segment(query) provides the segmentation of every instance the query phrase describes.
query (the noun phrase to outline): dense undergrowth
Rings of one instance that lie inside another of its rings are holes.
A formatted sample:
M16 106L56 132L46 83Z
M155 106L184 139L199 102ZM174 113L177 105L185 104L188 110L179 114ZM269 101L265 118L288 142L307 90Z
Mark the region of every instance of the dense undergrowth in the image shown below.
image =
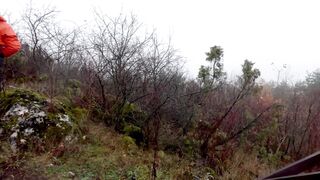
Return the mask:
M153 151L139 148L129 136L121 135L112 129L104 126L104 124L86 120L82 122L81 126L85 128L77 141L66 143L62 146L58 145L47 152L43 152L27 151L29 152L12 153L9 144L5 141L1 141L0 169L0 178L16 178L63 179L77 178L75 179L150 179L153 160ZM179 157L178 154L174 154L163 151L158 151L159 159L157 159L158 167L158 179L192 179L196 178L207 179L252 179L263 176L271 172L273 168L270 163L257 158L255 153L250 155L246 152L238 150L233 157L226 162L224 171L222 176L196 159L185 157Z
M72 130L68 137L56 139L56 143L47 141L37 146L31 146L27 149L21 149L17 152L13 152L10 143L9 138L1 137L0 158L0 178L3 179L68 179L72 178L81 179L151 179L152 169L154 161L154 151L141 144L137 143L133 137L130 137L130 132L138 131L135 128L126 126L124 131L120 134L111 127L107 127L105 123L95 120L90 120L88 111L77 106L66 99L61 97L54 99L55 105L51 113L62 111L70 116L73 120ZM177 153L171 149L165 149L157 151L157 179L193 179L197 178L204 179L239 179L251 179L264 176L270 172L275 166L266 153L265 157L258 158L258 151L252 151L251 155L241 149L235 152L233 156L221 165L220 171L210 168L205 162L193 154L197 151L190 146L189 153ZM1 107L1 111L5 112L14 104L19 103L24 105L32 103L36 106L39 101L44 104L48 101L47 97L36 92L29 88L27 91L25 84L18 87L12 87L7 90L5 96L2 95ZM59 131L55 131L52 135L56 137ZM39 149L40 145L44 147Z

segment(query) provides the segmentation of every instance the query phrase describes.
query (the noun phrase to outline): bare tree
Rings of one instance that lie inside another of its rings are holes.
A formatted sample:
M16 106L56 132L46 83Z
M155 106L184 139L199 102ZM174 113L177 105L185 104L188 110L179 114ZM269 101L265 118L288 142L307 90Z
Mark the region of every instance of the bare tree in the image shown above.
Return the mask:
M26 55L29 61L29 67L33 67L33 72L38 72L34 75L38 78L40 74L44 74L48 76L47 92L51 100L53 99L58 92L57 90L61 89L59 85L58 80L64 81L70 75L71 69L76 67L77 58L81 51L81 47L77 43L79 33L75 30L67 30L61 27L55 20L57 13L55 9L50 7L39 10L29 7L23 16L23 21L25 25L24 30L23 39L28 45L28 47ZM79 68L79 63L77 63L77 64Z
M175 51L170 44L163 44L159 43L157 37L153 36L150 43L146 53L145 58L142 63L142 72L143 70L142 79L143 89L142 87L143 98L139 102L140 107L147 113L145 124L145 133L147 137L151 147L154 151L154 159L152 169L152 178L156 180L157 174L157 153L159 149L159 134L163 120L163 116L165 113L165 108L173 98L176 94L179 85L175 83L175 78L179 76L180 70L179 61L180 57L176 55Z
M120 115L124 106L128 102L133 101L133 94L139 87L137 83L141 76L141 69L142 53L145 46L150 39L150 36L146 35L141 37L140 30L141 25L138 22L134 16L128 17L120 15L118 18L110 18L97 14L97 29L94 30L93 38L91 39L92 49L88 51L97 73L95 75L99 83L102 100L102 107L105 108L107 104L106 99L106 91L107 91L115 95L116 99L116 103L113 108L115 111L114 121L118 124L120 123L119 115Z

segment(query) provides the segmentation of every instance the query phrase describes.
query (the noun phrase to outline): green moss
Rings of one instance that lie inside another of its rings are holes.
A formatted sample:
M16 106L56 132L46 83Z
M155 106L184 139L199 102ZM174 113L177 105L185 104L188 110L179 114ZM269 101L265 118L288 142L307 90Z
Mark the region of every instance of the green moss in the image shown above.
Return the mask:
M45 103L45 97L35 92L29 91L30 90L18 89L9 89L4 96L1 92L0 99L1 99L0 104L0 117L2 117L13 105L17 105L18 104L22 106L27 106L31 104L40 105L44 105ZM5 133L17 124L18 120L18 116L13 116L7 121L0 121L0 126L4 127Z
M23 105L27 105L31 103L44 104L46 99L46 98L38 93L31 91L23 89L11 89L7 91L5 95L1 94L0 97L1 100L0 105L0 116L3 115L4 112L8 111L11 107L12 106L18 103L18 104Z
M4 134L5 133L16 125L18 121L18 117L11 117L10 120L9 120L5 122L1 122L0 120L0 124L4 130Z
M43 102L47 99L46 98L45 96L33 91L25 89L12 89L12 91L9 91L7 94L7 98L21 98L18 100L20 100L27 103L32 102Z
M3 127L3 137L7 138L14 132L18 132L18 137L16 141L19 147L20 139L22 138L28 142L27 147L33 147L32 143L38 141L44 142L47 146L53 146L59 143L63 138L71 133L79 132L80 128L75 123L75 119L78 120L84 116L85 110L75 108L75 109L57 100L55 100L50 103L48 102L46 97L38 93L29 90L21 89L10 89L5 95L1 95L0 110L0 117L3 117L6 112L8 112L11 107L18 105L22 106L28 110L25 114L21 115L6 116L7 120L0 120L0 127ZM23 119L22 123L18 123L19 118ZM31 132L30 134L26 134L25 132ZM37 113L36 117L33 113Z

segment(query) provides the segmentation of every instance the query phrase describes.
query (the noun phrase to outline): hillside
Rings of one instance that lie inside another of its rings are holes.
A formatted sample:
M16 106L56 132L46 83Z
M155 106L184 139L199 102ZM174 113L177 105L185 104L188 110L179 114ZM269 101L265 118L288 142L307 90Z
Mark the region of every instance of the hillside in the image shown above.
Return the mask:
M79 114L74 114L77 120L73 122L73 132L62 139L55 139L60 142L53 143L52 139L49 141L44 141L40 144L35 144L31 141L27 141L23 148L21 142L18 150L12 148L12 143L9 136L4 133L1 134L0 163L0 179L151 179L151 172L154 161L153 156L153 151L139 147L135 143L134 139L126 135L122 135L100 122L94 122L87 119L86 111L79 110L75 111L68 107L64 107ZM202 162L195 159L164 151L158 151L158 157L156 160L158 172L157 175L158 179L192 179L196 178L207 179L212 179L220 176L214 170L208 167ZM236 164L229 162L227 167L228 171L221 179L235 178L242 176L245 180L267 174L269 167L263 165L251 156L247 157L243 152L239 152L234 156ZM7 91L6 96L1 95L2 103L1 110L10 109L16 104L30 102L37 106L36 96L45 99L45 97L33 92L30 89L26 91L19 88L12 88ZM9 113L2 113L1 121L4 128L4 117ZM22 113L17 113L19 116L23 117ZM61 132L56 131L52 134L57 134ZM31 128L37 126L32 124Z

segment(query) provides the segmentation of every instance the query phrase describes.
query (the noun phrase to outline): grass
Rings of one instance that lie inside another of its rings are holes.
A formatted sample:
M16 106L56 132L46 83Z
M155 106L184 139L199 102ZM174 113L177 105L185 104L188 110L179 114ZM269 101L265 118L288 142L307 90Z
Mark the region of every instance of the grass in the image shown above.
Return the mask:
M9 161L13 155L10 151L7 143L1 143L0 163L10 162L14 172L19 172L21 177L37 178L41 177L45 179L106 179L110 180L117 179L150 179L153 152L149 150L144 150L131 143L123 140L124 135L120 135L113 130L104 126L104 124L99 124L89 121L85 121L83 125L85 126L87 130L80 139L72 144L66 144L64 154L60 157L54 157L51 152L39 154L30 153L25 153L20 157L18 161ZM159 156L158 179L191 179L195 175L204 179L209 179L209 177L213 177L224 180L237 179L255 179L269 174L273 169L267 164L260 161L255 154L249 155L240 150L225 163L227 168L220 178L213 170L185 158L181 158L176 155L167 154L162 151L159 152ZM0 177L3 172L0 170ZM28 175L23 177L21 174Z
M38 155L30 153L25 153L22 159L20 159L21 163L20 167L21 171L43 176L48 179L70 179L73 172L76 179L150 179L150 172L153 159L153 155L152 151L139 148L135 145L123 140L124 135L120 135L109 128L107 128L102 124L96 124L92 122L86 122L85 126L87 127L88 131L77 143L67 145L63 156L56 158L50 152ZM192 162L181 158L175 155L167 154L161 151L160 154L158 173L158 179L177 179L180 174L184 174L188 171L201 172L202 167L199 167L191 169L191 164L195 164Z
M269 174L275 170L275 167L270 166L269 164L265 163L258 159L256 154L254 152L251 154L246 153L241 150L238 150L231 159L226 162L226 167L229 167L228 168L219 179L224 180L234 180L239 179L240 176L242 180L258 179L264 177Z

